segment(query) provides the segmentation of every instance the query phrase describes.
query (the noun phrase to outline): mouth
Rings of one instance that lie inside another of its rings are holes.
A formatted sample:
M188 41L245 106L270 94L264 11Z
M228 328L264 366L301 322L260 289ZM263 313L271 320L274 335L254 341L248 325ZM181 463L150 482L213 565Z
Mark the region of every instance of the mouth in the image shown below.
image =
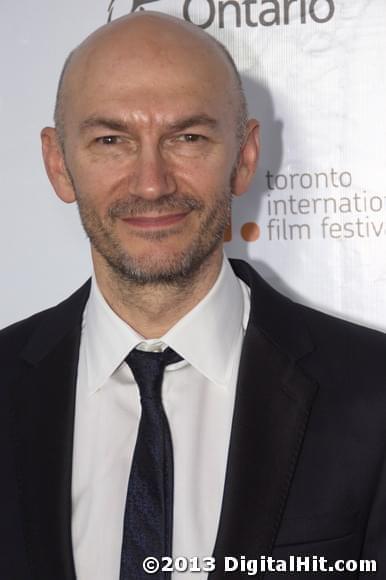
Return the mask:
M157 216L139 216L128 218L124 218L123 221L129 225L141 228L160 228L176 224L184 220L184 219L188 214L190 212L183 212L185 213L172 214Z

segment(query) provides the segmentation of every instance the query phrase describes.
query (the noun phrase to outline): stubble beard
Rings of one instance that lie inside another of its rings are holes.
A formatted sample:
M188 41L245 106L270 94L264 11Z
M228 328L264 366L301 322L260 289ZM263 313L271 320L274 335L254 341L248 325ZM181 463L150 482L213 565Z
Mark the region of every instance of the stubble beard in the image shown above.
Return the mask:
M118 200L110 206L107 217L103 221L84 195L75 188L80 219L87 235L94 249L104 260L112 276L120 283L132 283L140 286L149 285L157 286L164 285L187 288L193 279L223 242L225 229L230 224L232 201L233 179L233 171L228 189L217 196L215 201L188 245L165 259L157 260L157 254L138 257L131 255L118 238L114 224L120 219L153 212L167 214L169 210L176 210L197 212L198 216L205 214L206 207L204 203L188 196L181 197L174 194L166 195L154 201L145 200L139 196L128 200ZM137 237L162 243L162 240L174 234L169 230L135 232Z

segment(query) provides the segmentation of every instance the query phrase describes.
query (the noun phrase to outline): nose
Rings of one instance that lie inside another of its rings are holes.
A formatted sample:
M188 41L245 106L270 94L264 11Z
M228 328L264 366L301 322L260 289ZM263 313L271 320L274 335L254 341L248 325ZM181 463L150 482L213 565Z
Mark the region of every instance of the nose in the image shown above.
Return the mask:
M160 151L158 144L146 143L148 144L142 144L137 154L134 164L134 170L130 173L129 188L131 194L151 200L176 192L176 183L170 167Z

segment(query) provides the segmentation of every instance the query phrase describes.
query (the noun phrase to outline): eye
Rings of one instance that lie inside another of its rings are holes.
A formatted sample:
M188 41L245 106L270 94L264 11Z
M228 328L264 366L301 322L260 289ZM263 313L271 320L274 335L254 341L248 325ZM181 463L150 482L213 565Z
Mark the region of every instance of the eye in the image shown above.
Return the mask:
M190 143L196 143L200 141L205 141L208 139L204 136L199 134L184 134L177 137L176 140L181 142Z
M96 139L96 142L101 144L104 145L114 145L122 142L122 139L118 136L113 135L109 135L107 136L103 136Z

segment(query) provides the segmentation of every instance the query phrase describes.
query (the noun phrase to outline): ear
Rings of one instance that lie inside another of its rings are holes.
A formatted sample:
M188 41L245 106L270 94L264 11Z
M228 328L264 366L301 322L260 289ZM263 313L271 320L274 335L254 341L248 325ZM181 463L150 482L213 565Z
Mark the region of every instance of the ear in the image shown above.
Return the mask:
M248 190L254 176L258 162L260 149L259 128L259 122L255 119L250 119L247 124L245 136L240 151L237 169L233 184L233 194L236 196L240 196Z
M58 197L66 203L73 203L76 199L75 193L70 177L66 168L63 151L58 139L57 132L53 127L46 127L41 131L42 153L47 174L52 185Z

